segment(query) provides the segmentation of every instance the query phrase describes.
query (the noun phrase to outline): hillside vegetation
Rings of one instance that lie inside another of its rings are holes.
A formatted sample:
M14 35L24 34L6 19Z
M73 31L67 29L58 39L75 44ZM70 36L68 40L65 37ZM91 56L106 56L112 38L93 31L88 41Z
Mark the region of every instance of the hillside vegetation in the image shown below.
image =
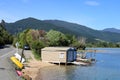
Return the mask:
M0 24L0 46L2 46L6 44L11 44L13 40L13 37L7 32L5 28L5 23L3 19Z
M120 33L120 29L112 28L107 28L102 31L109 32Z
M97 40L103 40L109 42L120 42L120 36L119 38L120 33L106 32L101 31L92 29L82 25L77 24L64 21L56 20L40 20L33 18L28 18L24 19L17 21L13 23L6 23L6 28L10 33L14 34L22 31L29 28L29 29L33 28L31 29L38 29L48 31L52 29L55 30L62 32L62 33L74 35L80 37L80 36L82 37L86 37L88 42L93 42Z
M18 46L21 48L25 47L24 46L24 45L28 45L33 52L33 53L36 58L36 59L40 59L41 53L41 48L43 48L47 46L47 47L50 46L50 47L53 46L55 47L56 46L62 47L65 46L63 47L68 46L75 47L77 49L85 49L86 44L85 43L85 38L82 38L84 37L78 39L78 41L74 36L68 35L66 35L58 31L52 30L51 30L48 32L46 32L43 30L27 29L20 33L19 34L17 38L14 38L14 44L13 42L14 47L17 41L20 45Z

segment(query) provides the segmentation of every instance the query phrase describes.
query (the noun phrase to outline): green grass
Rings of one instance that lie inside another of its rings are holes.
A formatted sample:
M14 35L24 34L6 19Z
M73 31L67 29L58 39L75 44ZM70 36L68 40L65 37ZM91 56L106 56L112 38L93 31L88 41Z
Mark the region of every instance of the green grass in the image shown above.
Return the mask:
M36 52L37 51L33 49L32 52L34 56L35 59L37 60L41 60L41 56Z
M26 80L23 78L22 76L22 80Z

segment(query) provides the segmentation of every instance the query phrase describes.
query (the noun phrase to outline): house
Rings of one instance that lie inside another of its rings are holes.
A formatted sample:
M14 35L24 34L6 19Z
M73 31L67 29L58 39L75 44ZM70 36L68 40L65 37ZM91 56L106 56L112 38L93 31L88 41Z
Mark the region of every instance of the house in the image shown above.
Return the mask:
M69 63L75 61L76 61L77 55L76 49L75 48L65 47L46 47L42 49L41 52L41 57L43 62L47 62L56 63L66 63L64 64Z

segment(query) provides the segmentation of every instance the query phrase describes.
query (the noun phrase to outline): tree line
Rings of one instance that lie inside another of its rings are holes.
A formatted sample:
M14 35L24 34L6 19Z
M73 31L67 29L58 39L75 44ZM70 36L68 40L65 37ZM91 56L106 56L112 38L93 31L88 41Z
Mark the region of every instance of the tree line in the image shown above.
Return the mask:
M73 35L67 34L63 34L62 32L54 30L51 30L47 32L43 30L27 29L20 33L17 34L19 35L13 35L9 34L5 28L5 22L3 19L0 24L0 47L2 44L2 46L6 44L12 44L12 42L15 47L16 42L19 42L20 46L18 47L23 48L23 46L27 44L28 45L29 45L33 52L34 52L35 56L39 58L38 56L40 56L41 48L48 46L64 46L75 47L77 49L85 49L87 47L120 47L120 43L115 43L103 41L98 40L93 42L87 42L87 38L83 37L78 37Z
M98 41L94 42L90 42L86 44L88 45L85 46L90 47L96 47L109 48L120 48L120 43L107 42L103 41Z
M19 47L23 48L23 46L27 44L28 45L29 45L35 55L36 58L40 58L41 53L41 49L45 47L52 46L64 46L75 47L76 49L80 49L84 50L87 47L120 47L120 44L118 43L107 42L103 41L89 42L86 41L87 38L83 37L77 37L73 35L68 34L64 34L61 32L55 30L51 30L47 32L43 30L28 29L18 34L18 35L14 40L13 44L15 47L15 43L18 41L20 45Z
M80 49L84 49L86 45L85 43L86 39L84 37L80 37L77 39L74 35L64 34L60 32L55 30L51 30L47 32L43 30L28 29L18 34L18 35L14 40L13 44L15 47L16 42L19 42L20 46L19 47L23 48L24 45L29 45L32 50L35 54L36 58L37 56L36 55L39 55L40 57L41 48L48 46L67 46L76 47L78 50L78 48Z
M5 21L3 19L0 24L0 46L4 46L6 44L11 44L13 40L13 36L7 32L7 30L5 28Z

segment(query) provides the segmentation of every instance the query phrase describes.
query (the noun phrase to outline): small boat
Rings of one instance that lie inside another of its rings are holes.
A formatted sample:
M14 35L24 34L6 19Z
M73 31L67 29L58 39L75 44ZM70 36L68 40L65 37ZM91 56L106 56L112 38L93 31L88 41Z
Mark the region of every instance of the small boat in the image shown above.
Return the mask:
M18 70L16 70L16 72L18 76L22 76L22 72Z
M96 61L97 60L93 58L89 58L81 59L83 58L78 58L77 61L80 61L86 63L95 63Z
M86 66L90 65L90 63L86 63L81 61L75 61L73 62L72 63L72 64L77 65Z
M13 56L10 58L13 63L19 68L22 69L24 67L23 64L15 57Z

